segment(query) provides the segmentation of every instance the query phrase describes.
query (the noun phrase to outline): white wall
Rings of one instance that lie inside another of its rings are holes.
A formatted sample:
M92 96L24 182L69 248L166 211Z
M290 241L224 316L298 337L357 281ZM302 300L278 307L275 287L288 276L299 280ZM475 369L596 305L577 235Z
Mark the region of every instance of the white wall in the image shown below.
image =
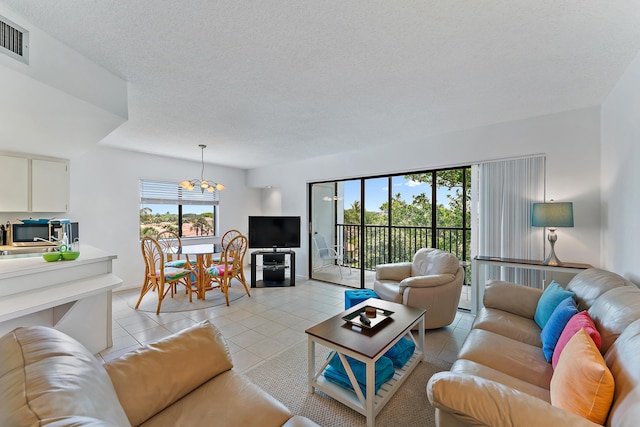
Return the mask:
M71 219L79 222L81 247L85 243L117 254L118 259L114 261L114 273L124 280L122 289L140 287L144 270L144 265L141 253L139 237L139 182L140 178L178 181L200 177L201 162L193 162L108 148L97 147L71 160L71 208L67 215ZM220 193L220 232L230 229L237 229L246 234L247 230L247 215L261 215L261 195L259 190L247 188L245 181L245 170L205 164L206 175L225 184L226 190Z
M0 53L0 119L0 151L68 158L90 149L102 139L128 119L127 82L104 69L32 25L0 4L0 14L29 31L29 65Z
M640 98L640 53L628 68L602 105L602 163L601 196L602 200L603 266L620 274L637 284L640 284L640 247L637 242L640 237L640 222L638 218L640 211Z
M252 187L271 185L281 190L283 215L302 215L302 224L307 224L307 182L373 175L473 164L483 161L543 153L547 158L547 199L574 202L575 227L571 229L559 229L556 250L562 261L586 263L599 267L600 261L600 108L593 107L434 136L412 144L389 140L389 147L348 154L332 155L300 162L249 170L247 183ZM308 237L305 233L296 261L299 274L308 274L307 259Z
M127 86L126 82L49 35L36 27L20 15L0 4L0 14L22 27L29 32L29 64L24 64L4 54L0 54L0 65L24 74L39 82L59 90L73 97L77 98L111 113L126 119L128 114Z

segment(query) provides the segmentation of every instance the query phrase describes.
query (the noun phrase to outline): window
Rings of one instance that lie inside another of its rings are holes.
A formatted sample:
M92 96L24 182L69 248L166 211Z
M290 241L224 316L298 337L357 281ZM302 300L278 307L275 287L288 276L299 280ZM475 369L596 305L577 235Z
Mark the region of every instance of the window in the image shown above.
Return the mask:
M169 230L176 232L183 238L206 236L213 236L217 234L216 226L219 208L218 191L210 192L188 191L180 187L177 183L145 180L140 180L140 237L157 235L161 231Z

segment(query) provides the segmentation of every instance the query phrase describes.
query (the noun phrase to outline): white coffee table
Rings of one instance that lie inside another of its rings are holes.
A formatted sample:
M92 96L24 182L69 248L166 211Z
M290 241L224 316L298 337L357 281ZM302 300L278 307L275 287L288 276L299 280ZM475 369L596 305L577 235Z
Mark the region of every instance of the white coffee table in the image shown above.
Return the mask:
M368 299L350 309L306 330L308 338L308 389L311 394L317 389L367 417L367 427L375 427L375 417L395 393L409 375L424 358L424 320L425 310L377 299ZM375 379L375 362L405 335L416 343L416 351L402 369L396 369L394 377L380 388L377 394L374 393ZM328 359L317 372L315 349L316 343L335 351L334 357L339 357L353 386L353 390L346 389L325 379L323 373L329 362ZM372 329L360 328L344 321L342 317L357 311L368 305L393 312L390 319ZM345 357L349 356L366 364L366 398L362 392ZM410 330L417 324L420 338L416 341Z

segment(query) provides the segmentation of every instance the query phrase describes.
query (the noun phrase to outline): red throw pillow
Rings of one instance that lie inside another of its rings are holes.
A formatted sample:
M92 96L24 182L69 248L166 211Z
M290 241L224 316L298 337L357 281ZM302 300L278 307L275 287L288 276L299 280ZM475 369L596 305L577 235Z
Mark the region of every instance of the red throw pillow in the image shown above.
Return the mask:
M553 369L556 368L561 353L568 341L572 338L575 333L584 328L595 344L599 351L601 348L601 337L593 321L586 310L576 314L575 314L566 325L562 332L554 350L552 360Z

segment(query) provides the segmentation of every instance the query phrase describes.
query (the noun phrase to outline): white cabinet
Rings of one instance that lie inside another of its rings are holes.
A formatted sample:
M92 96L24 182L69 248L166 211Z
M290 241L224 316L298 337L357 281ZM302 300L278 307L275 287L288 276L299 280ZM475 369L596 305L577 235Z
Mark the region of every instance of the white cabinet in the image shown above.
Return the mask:
M29 210L29 159L21 157L6 156L2 155L0 158L0 212L25 212Z
M65 160L44 159L5 155L0 155L0 212L44 212L48 213L67 212L69 200L69 163Z
M68 163L64 161L55 161L36 159L32 159L31 168L31 212L65 212L68 210L69 188L69 184Z

